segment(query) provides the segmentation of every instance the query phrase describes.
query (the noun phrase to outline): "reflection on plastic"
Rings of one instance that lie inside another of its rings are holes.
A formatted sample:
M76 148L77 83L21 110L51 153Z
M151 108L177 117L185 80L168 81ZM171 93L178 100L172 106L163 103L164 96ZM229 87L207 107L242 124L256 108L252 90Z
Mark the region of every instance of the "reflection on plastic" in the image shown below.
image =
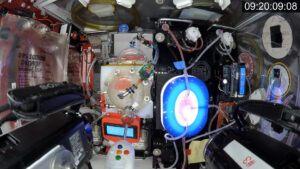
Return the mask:
M1 72L2 76L0 76L0 105L7 103L6 94L8 89L12 88L12 84L18 88L23 87L30 86L47 82L57 82L66 81L67 73L66 71L67 67L68 42L66 36L53 32L51 32L47 26L37 21L27 18L8 14L1 19L0 34L0 54Z

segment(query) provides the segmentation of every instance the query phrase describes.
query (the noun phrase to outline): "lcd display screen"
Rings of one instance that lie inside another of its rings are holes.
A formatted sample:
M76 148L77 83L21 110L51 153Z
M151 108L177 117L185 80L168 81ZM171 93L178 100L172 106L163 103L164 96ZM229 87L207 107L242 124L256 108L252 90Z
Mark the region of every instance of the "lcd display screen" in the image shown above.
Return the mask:
M106 127L106 133L107 135L118 136L123 137L124 135L124 127L120 126L116 126L108 125ZM132 128L128 127L127 130L127 138L134 138L134 128Z
M245 88L246 74L246 69L244 68L240 68L240 84L239 93L240 95L244 95L245 93Z

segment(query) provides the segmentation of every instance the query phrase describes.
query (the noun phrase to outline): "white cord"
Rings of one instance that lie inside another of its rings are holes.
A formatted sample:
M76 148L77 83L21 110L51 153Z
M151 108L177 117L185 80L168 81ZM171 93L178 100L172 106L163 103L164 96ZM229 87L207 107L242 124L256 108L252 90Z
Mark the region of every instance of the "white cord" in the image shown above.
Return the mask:
M203 137L208 136L212 134L216 133L225 129L233 125L234 123L235 125L235 121L232 122L227 125L213 131L209 132L203 134L190 139L185 142L188 143L192 141Z
M188 125L187 125L185 130L184 133L183 132L180 136L174 137L168 133L165 134L164 137L166 140L173 141L178 140L184 137L187 133L188 129Z
M97 60L96 57L95 57L92 62L88 69L88 74L86 80L86 88L87 94L89 97L92 104L98 104L97 100L92 96L91 95L91 94L89 90L89 86L90 74L93 67Z
M215 40L210 43L201 53L191 65L186 68L188 70L192 68L194 66L196 66L194 65L198 62L208 49L209 49L222 37L218 36Z
M225 112L221 109L220 108L218 105L209 105L208 108L216 108L217 110L215 114L210 121L208 129L208 132L212 131L211 130L212 124L214 120L215 120L218 115L219 111L224 114L222 115L225 115Z
M218 52L222 55L228 55L229 57L232 61L232 62L236 62L235 61L232 56L231 54L232 48L232 46L228 48L226 46L222 41L219 45L219 48L223 51L221 51L217 48L216 48Z
M125 140L126 142L127 134L128 124L127 123L125 124L124 133L123 140Z
M95 120L90 124L95 124L97 122L105 116L105 114L103 114L100 116Z
M96 118L91 124L94 124L95 123L101 119L105 116L105 113L101 114L101 113L87 107L81 107L79 110L80 113L83 114L92 114L97 116L97 120Z

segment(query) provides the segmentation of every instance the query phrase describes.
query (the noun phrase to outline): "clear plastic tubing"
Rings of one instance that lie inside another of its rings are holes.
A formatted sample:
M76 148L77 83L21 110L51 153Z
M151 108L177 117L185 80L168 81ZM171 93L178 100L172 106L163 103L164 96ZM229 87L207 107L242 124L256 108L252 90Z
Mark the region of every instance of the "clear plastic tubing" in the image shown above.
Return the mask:
M170 35L174 41L175 42L180 54L182 61L185 62L184 56L182 51L181 46L178 41L177 39L171 30L170 30L168 25L166 24L164 24L162 28L162 29L167 31ZM186 84L187 92L188 90L187 94L189 94L190 89L189 86L188 77L187 70L185 67L184 72L185 80Z
M124 134L123 138L126 142L127 135L127 132L128 124L126 122L124 130Z
M235 125L235 121L232 122L227 125L213 131L209 132L203 134L190 139L185 142L188 143L192 141L203 137L208 136L215 133L219 132L233 125L234 123Z
M186 134L188 130L188 125L187 125L185 130L184 133L183 133L180 135L176 137L173 137L168 133L165 134L164 137L166 140L173 141L178 140L184 137Z
M97 58L95 57L92 62L88 69L88 74L86 80L86 88L87 94L89 97L92 104L98 104L97 100L92 96L91 95L90 91L89 90L89 84L90 74L91 72L93 67L97 60Z
M196 59L191 65L186 68L188 70L192 68L201 58L207 50L213 46L220 38L220 36L217 37L217 38L208 45L207 46Z
M189 96L190 90L188 79L188 75L186 67L184 70L184 75L186 84L187 92L187 96Z

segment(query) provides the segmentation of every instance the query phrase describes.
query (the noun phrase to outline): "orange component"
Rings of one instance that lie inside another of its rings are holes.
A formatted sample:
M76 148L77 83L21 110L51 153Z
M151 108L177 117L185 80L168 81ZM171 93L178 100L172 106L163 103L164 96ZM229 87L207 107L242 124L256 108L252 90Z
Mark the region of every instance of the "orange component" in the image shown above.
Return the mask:
M221 112L219 110L218 114L217 127L218 128L219 128L224 125L225 125L224 123L224 119L228 119L227 115L225 113L225 115ZM219 108L224 112L226 112L226 109L232 109L235 104L235 102L225 102L223 103L219 103Z
M191 150L189 149L187 149L186 152L187 155L191 155Z
M135 55L126 55L121 57L124 59L131 60L144 60L144 56L142 55L137 56Z
M129 138L128 136L125 140L131 143L135 143L139 142L140 134L140 119L137 115L135 119L128 118L124 118L127 119L122 121L122 114L120 113L108 113L103 117L102 122L102 128L103 138L107 140L112 140L110 141L116 142L122 140L123 140L123 135L121 136L111 135L108 133L107 132L107 127L110 126L124 128L125 120L128 125L128 128L133 128L134 134L133 134L134 136Z
M105 102L105 98L104 94L101 94L101 101L100 106L102 110L102 112L106 112Z
M115 152L119 155L123 154L122 153L122 150L118 150ZM125 155L125 152L124 153Z
M125 150L124 153L126 155L128 155L130 152L127 150Z
M122 76L120 77L119 77L115 83L115 84L114 88L118 91L122 91L125 90L131 86L132 84L126 76Z

